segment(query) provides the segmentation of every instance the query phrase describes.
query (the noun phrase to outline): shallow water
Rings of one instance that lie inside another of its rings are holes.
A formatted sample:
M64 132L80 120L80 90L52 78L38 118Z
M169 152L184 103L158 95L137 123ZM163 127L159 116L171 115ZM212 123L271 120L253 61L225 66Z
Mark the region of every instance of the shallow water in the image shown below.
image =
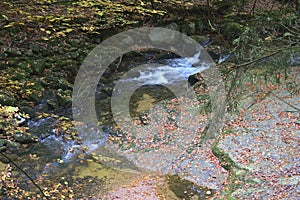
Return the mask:
M28 152L22 154L18 159L21 164L33 178L37 178L42 176L52 180L64 177L71 183L77 180L85 181L85 177L96 177L102 181L101 187L97 186L87 189L87 194L98 192L105 192L116 189L124 184L129 183L142 177L149 172L156 173L157 167L137 167L131 158L126 157L127 154L120 154L117 149L109 150L105 148L107 137L103 138L96 145L92 137L82 142L90 150L83 150L82 147L72 140L68 141L64 140L62 136L56 135L54 127L56 120L51 117L47 117L33 121L29 121L29 125L31 132L40 136L40 143L33 145ZM127 72L119 79L119 83L129 83L135 87L139 88L130 99L130 113L133 118L139 117L140 113L144 113L152 109L154 105L167 98L174 97L174 93L167 88L171 85L180 82L187 82L188 77L193 74L200 72L208 68L204 63L197 66L199 54L197 54L193 57L189 58L180 58L163 60L162 64L156 65L148 64L134 70L136 73ZM116 133L114 129L115 125L109 110L101 109L98 111L107 113L104 118L99 117L103 130L107 132L107 135ZM102 108L104 103L111 102L107 99L96 98L97 102ZM176 188L180 187L180 181L175 181ZM189 190L192 191L193 183L189 182ZM199 192L193 192L203 196L199 188ZM184 189L187 181L181 184ZM115 86L110 84L111 89ZM153 157L148 159L158 159ZM169 154L160 154L164 156ZM83 198L85 194L81 194Z

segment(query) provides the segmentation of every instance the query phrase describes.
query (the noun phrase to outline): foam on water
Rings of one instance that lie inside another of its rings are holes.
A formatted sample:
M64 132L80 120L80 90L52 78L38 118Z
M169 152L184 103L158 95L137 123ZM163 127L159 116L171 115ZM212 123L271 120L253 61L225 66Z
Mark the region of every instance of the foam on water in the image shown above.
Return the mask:
M200 63L200 58L201 51L191 57L185 58L179 58L163 60L164 64L158 65L149 65L140 70L136 77L131 77L119 80L119 81L130 82L141 86L146 85L153 85L162 84L160 85L176 84L177 81L187 80L190 75L203 71L209 68L209 65L205 63ZM53 146L60 146L61 152L61 159L64 161L71 161L74 154L81 152L80 146L72 141L65 141L60 137L55 135L51 135L46 138L42 139L41 142ZM87 147L90 152L95 151L98 147L103 146L106 140L107 140L107 136L99 139L99 134L96 130L89 133L87 138L82 138L83 145ZM39 125L45 121L47 122L50 119L46 119L38 121L33 125ZM49 123L49 129L54 124Z
M140 85L144 85L169 84L173 84L178 81L187 80L189 76L200 72L205 70L209 68L209 65L205 63L198 64L200 60L199 59L201 51L200 51L192 57L171 59L165 60L166 64L162 64L159 66L155 65L151 66L151 64L143 69L139 70L139 76L127 78L120 80L126 82L135 82Z

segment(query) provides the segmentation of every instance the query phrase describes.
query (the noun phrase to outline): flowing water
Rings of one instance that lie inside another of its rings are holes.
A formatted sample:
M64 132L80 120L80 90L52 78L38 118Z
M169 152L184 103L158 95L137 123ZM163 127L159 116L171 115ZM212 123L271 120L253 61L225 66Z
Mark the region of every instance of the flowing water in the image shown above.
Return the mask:
M99 188L95 186L94 190L89 189L90 193L94 193L98 190L105 191L113 190L124 184L142 176L143 173L155 172L157 168L144 168L136 167L134 162L123 155L119 155L105 147L107 139L107 137L103 138L103 141L94 146L91 151L83 152L81 146L74 141L66 141L63 137L56 134L55 125L57 125L57 120L51 117L46 117L28 123L31 132L41 136L39 144L35 144L25 153L19 155L22 161L21 167L26 168L28 173L34 178L41 176L51 179L56 179L59 177L69 177L73 181L87 177L97 177L103 181L104 187ZM99 122L102 126L103 130L110 134L116 134L114 127L115 123L112 117L110 106L111 106L111 97L102 95L103 87L107 91L114 91L114 94L117 98L123 90L131 87L136 88L132 94L130 101L130 113L132 117L137 117L141 113L151 110L155 104L167 98L174 97L174 92L169 89L174 85L183 82L187 83L188 77L193 74L198 73L208 68L208 64L199 62L200 51L195 56L188 58L178 58L161 60L160 64L154 64L148 63L120 75L111 78L107 83L99 84L98 90L96 96L96 108L99 114ZM188 188L200 197L204 196L205 187L200 191L193 190L193 183L188 181L182 182L178 181L173 181L173 187L176 191L181 185ZM93 141L85 140L84 144L89 148ZM25 158L30 156L38 159L31 159L27 163ZM117 85L126 85L126 88Z

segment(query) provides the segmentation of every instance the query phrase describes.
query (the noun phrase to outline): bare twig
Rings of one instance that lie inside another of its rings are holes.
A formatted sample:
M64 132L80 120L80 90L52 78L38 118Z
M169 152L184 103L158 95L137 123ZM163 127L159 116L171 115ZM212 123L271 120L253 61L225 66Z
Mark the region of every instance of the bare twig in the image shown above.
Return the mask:
M257 1L258 0L255 0L251 9L250 14L250 15L254 14L255 9Z
M235 67L230 70L229 72L230 74L233 70L243 67L248 66L252 64L262 60L269 57L273 56L297 44L299 43L295 42L287 46L278 50L267 55L265 55L261 57L251 61L237 65L235 65Z
M3 153L1 152L0 152L3 157L4 157L18 169L23 173L24 173L27 178L36 186L44 197L48 200L49 198L44 192L40 186L36 184L34 180L26 173L28 172L26 172L16 164L16 163Z
M273 92L271 91L270 93L275 96L275 97L283 102L294 109L298 111L300 111L300 108L297 107L291 104L282 98L277 95Z
M293 34L298 37L300 36L300 33L298 32L296 32L292 30L288 27L281 23L280 24L280 25L287 29L287 30Z

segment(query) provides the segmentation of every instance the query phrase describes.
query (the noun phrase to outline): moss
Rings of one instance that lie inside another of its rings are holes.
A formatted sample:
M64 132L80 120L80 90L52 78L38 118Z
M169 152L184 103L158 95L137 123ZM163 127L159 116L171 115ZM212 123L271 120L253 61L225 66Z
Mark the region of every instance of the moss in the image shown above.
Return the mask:
M242 24L236 22L226 21L224 23L223 21L222 31L225 37L231 40L234 39L238 38L243 32L244 32L245 28Z
M235 167L239 168L235 163L230 157L228 153L225 152L221 149L217 147L218 143L215 143L212 147L212 151L213 153L221 162L222 167L228 171L230 171Z

